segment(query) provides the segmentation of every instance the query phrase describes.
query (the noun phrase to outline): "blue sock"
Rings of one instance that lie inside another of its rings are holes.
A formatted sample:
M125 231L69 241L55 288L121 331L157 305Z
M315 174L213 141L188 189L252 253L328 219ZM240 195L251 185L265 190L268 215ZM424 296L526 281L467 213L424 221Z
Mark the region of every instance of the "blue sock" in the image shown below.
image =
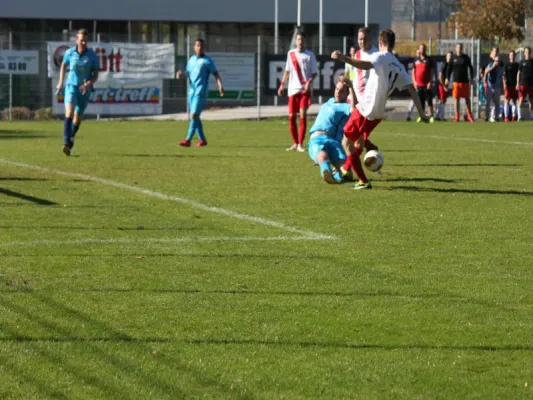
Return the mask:
M205 135L203 129L203 125L201 120L199 119L197 119L197 122L198 136L200 140L204 141L206 140Z
M70 145L70 139L72 135L72 118L65 118L64 121L64 129L63 133L64 139L64 144L66 145Z
M322 177L324 172L326 170L328 171L333 175L330 163L328 162L330 161L324 161L319 164L320 168L320 173Z
M192 140L197 129L197 120L195 119L191 119L190 122L188 133L186 140L192 141L190 140Z
M73 121L72 126L72 137L75 137L77 132L78 132L79 128L81 124L81 121L79 125L76 125Z
M71 134L69 146L72 149L74 146L74 139L78 130L80 126L75 124L74 125L74 121L71 126ZM81 125L81 122L80 123Z

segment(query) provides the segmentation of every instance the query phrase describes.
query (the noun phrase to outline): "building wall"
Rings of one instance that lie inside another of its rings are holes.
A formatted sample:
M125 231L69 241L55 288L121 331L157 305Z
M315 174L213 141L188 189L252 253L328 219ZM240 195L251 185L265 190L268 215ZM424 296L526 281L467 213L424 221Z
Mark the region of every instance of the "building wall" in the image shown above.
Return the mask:
M164 21L195 22L199 21L220 22L238 22L257 23L274 21L274 0L129 0L95 0L77 7L69 0L56 0L52 2L40 0L16 0L0 10L0 18L70 19L101 20ZM323 17L325 23L348 23L359 24L364 23L364 0L325 0ZM369 10L369 20L383 28L391 26L392 17L391 10L391 0L371 0ZM279 0L279 22L295 23L297 19L297 1ZM319 18L319 0L303 0L302 23L317 23Z

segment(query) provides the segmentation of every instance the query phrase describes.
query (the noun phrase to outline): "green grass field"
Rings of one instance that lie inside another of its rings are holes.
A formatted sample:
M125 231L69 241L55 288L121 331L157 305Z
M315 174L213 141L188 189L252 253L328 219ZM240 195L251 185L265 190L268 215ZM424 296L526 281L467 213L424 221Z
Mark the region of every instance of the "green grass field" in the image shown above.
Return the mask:
M84 122L71 158L60 153L62 123L0 123L0 398L35 399L194 399L533 399L533 130L531 124L416 124L385 122L372 136L386 157L382 175L373 175L373 191L351 191L348 185L326 185L306 154L284 152L289 140L287 125L280 122L205 122L209 147L181 149L176 145L186 131L186 123L160 122Z

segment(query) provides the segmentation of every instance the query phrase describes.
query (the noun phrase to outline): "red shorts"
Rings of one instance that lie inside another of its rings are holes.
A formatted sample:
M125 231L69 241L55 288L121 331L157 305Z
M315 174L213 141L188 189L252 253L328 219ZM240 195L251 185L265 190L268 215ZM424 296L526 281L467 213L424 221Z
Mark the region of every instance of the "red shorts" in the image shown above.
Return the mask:
M446 102L447 99L449 95L449 91L446 91L444 86L440 84L438 86L438 92L439 100L442 102Z
M505 90L505 99L508 100L517 100L518 98L518 92L516 88L517 87L510 87L508 86Z
M300 92L289 97L288 106L289 104L289 114L297 114L302 109L307 109L311 104L311 98L309 92Z
M381 121L381 119L369 120L365 117L361 115L357 107L351 114L349 119L345 125L344 130L344 135L350 140L355 142L364 134L365 141L371 133Z
M521 85L520 84L519 89L520 98L524 98L527 96L529 96L529 101L533 100L533 86L529 86Z

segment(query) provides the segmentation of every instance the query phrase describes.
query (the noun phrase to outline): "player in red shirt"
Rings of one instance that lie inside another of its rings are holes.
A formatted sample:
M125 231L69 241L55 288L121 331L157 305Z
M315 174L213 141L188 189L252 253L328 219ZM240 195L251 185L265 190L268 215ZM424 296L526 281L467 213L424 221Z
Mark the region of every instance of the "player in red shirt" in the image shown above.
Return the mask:
M282 96L284 92L285 82L289 79L288 91L289 101L289 114L290 130L293 141L293 144L286 151L295 151L304 152L303 143L306 132L307 116L307 110L311 103L311 90L313 82L316 77L318 72L316 58L312 51L305 49L305 36L303 32L298 32L296 36L296 49L292 49L288 53L285 71L277 95ZM300 116L300 125L298 133L297 120L298 112Z
M419 47L419 58L415 59L412 71L412 79L420 99L422 105L425 109L427 103L429 110L429 117L433 116L433 105L432 82L433 62L427 54L426 44L421 44Z

